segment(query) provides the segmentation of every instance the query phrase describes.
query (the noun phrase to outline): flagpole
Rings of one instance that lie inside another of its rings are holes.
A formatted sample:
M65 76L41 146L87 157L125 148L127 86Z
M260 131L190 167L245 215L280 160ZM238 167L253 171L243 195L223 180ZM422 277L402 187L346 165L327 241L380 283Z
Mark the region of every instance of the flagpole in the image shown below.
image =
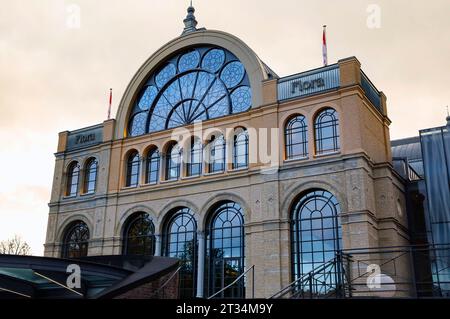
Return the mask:
M110 120L111 116L112 99L112 88L110 88L109 104L107 119Z
M327 66L328 64L328 55L327 48L326 31L326 25L324 25L323 28L323 62L324 66Z

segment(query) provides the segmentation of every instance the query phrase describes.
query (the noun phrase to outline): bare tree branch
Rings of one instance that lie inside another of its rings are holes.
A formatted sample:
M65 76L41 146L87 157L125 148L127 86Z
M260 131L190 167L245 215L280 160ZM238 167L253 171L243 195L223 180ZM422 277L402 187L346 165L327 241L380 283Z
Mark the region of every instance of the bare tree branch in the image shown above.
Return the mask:
M16 235L14 238L0 242L0 254L21 255L31 255L31 248L21 237Z

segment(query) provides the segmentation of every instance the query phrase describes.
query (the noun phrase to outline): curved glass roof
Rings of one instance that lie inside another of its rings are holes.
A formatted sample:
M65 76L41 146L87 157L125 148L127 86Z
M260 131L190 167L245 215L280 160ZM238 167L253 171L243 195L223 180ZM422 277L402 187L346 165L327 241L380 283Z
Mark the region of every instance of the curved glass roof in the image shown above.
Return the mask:
M201 121L247 111L252 107L252 96L248 76L243 64L232 53L225 49L213 46L203 46L188 49L168 59L157 71L150 75L146 83L139 94L130 116L128 126L128 136L136 136L186 125Z

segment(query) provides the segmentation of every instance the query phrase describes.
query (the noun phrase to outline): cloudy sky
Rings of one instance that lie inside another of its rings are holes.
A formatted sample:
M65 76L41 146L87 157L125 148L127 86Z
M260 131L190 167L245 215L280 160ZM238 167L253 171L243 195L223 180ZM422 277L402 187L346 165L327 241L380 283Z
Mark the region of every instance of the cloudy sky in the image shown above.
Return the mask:
M80 128L102 122L106 116L109 87L114 88L114 104L113 115L128 82L142 63L158 48L181 33L188 0L0 0L0 241L18 234L31 244L34 255L41 255L43 250L54 161L58 132ZM449 104L450 38L450 0L338 0L227 0L194 0L199 26L229 32L241 38L273 69L281 76L291 74L322 66L321 32L323 23L328 25L329 63L350 56L357 56L366 72L378 88L387 94L392 139L416 135L419 129L443 125L445 120L445 106Z

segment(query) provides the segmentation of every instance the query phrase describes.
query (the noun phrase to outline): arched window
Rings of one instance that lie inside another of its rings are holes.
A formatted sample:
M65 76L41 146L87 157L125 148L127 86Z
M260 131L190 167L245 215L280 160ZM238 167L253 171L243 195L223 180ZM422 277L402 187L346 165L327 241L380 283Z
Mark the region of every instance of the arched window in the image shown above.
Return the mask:
M138 185L139 181L140 160L138 152L134 151L128 156L127 165L126 186L129 187L134 187Z
M223 172L225 171L226 153L225 141L223 135L213 139L209 144L210 151L209 154L209 173Z
M336 286L337 269L332 267L327 270L327 274L316 271L325 264L333 260L342 247L342 235L341 226L338 215L340 212L340 207L338 202L332 194L323 190L312 190L304 195L294 203L291 214L292 247L292 267L294 280L298 279L302 276L309 273L314 270L317 272L314 276L323 282L314 288L316 293L328 291ZM297 287L300 289L306 290L311 289L308 287Z
M200 121L212 119L249 110L252 105L252 95L249 78L243 65L234 54L222 48L210 46L202 46L200 47L190 48L167 59L160 68L150 75L140 92L130 115L128 126L128 136L136 136L190 124Z
M202 154L203 150L201 141L197 140L198 141L192 141L190 148L190 155L189 162L187 165L187 176L197 176L201 175L202 171L202 162L203 158Z
M173 144L168 148L166 156L166 180L178 180L180 176L181 153L181 151L180 147L176 144Z
M335 110L331 108L327 108L319 113L316 117L315 122L315 146L316 154L322 154L339 151L340 147L339 140L339 125L338 114Z
M86 166L84 182L84 192L89 194L95 192L96 186L98 168L98 164L97 160L94 158L88 161Z
M247 168L248 166L249 145L248 144L248 134L247 130L242 130L242 131L238 133L234 136L233 159L233 169Z
M286 159L296 159L306 157L308 154L307 129L307 125L304 116L298 115L293 118L286 124L285 131Z
M160 156L159 152L156 148L148 153L146 163L147 164L146 171L146 183L149 184L155 184L158 182L159 178Z
M73 162L69 167L68 172L67 187L66 192L66 196L76 196L78 192L78 186L80 170L80 166L77 162Z
M155 230L154 224L148 214L141 212L142 213L137 213L130 217L125 226L124 237L124 244L123 253L126 255L141 255L150 256L154 255L155 245L155 240L154 236Z
M88 255L89 229L85 223L81 221L77 221L70 224L65 233L63 241L62 258L77 258L84 257Z
M241 208L237 203L231 202L225 202L218 206L214 211L211 219L207 227L207 255L206 266L208 278L208 295L212 295L233 282L244 272L244 226L243 213ZM245 285L242 279L230 288L221 293L218 297L223 298L245 298Z
M187 208L181 208L175 212L168 222L165 229L165 254L166 256L180 259L182 268L180 272L179 285L181 298L192 298L196 296L196 281L197 259L197 226L191 210Z

